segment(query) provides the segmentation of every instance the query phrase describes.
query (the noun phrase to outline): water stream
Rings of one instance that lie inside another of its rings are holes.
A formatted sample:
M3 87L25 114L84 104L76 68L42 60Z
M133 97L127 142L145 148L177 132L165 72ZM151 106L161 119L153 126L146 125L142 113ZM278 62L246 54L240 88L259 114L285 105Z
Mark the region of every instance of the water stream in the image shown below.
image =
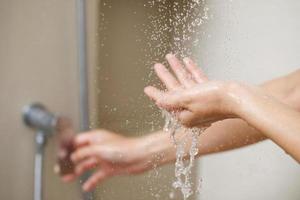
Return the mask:
M175 180L173 184L174 189L179 189L183 195L183 199L186 200L193 194L194 194L193 187L194 184L192 180L192 171L194 164L195 159L198 153L198 145L199 135L204 132L206 128L187 128L181 125L175 118L172 114L167 112L163 110L162 112L165 119L164 131L170 134L171 139L176 147L176 151L175 174ZM176 134L180 134L183 136L176 139ZM171 192L170 196L172 199L175 195Z
M206 5L205 0L175 0L170 3L168 0L152 0L148 2L150 7L156 9L159 13L155 16L149 16L150 24L150 31L146 29L145 33L149 35L150 40L149 44L150 54L159 58L163 57L166 53L171 52L176 54L180 58L188 57L193 57L193 48L198 47L200 40L204 33L200 31L200 27L207 22L210 17L209 14L209 9ZM195 193L193 190L195 183L193 183L192 170L195 163L195 158L198 153L198 137L206 128L187 128L182 126L170 113L163 111L163 116L165 119L165 123L164 130L169 133L172 140L176 148L175 179L172 185L175 190L180 190L184 200L187 200L191 195ZM175 196L173 192L169 194L171 199ZM183 135L180 138L176 137L177 134Z

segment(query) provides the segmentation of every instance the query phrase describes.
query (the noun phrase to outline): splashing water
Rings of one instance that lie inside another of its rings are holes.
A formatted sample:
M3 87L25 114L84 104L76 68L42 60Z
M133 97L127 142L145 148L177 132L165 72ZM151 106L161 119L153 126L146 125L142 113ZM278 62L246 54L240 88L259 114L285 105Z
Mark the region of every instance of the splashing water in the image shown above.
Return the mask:
M140 42L147 43L140 49L145 55L144 59L138 61L142 63L141 65L151 66L155 63L161 61L167 53L171 52L182 58L187 56L192 57L193 53L193 49L199 47L200 39L205 33L199 28L209 20L209 9L206 5L206 0L150 0L144 5L149 13L147 16L147 22L136 26L146 37L146 42L137 37L136 42ZM181 125L170 113L163 111L165 122L164 130L169 133L176 147L175 180L173 184L174 189L178 189L182 192L184 200L186 200L194 193L193 188L193 184L191 179L192 169L194 165L195 156L198 154L198 136L206 129L195 128L189 129ZM103 47L108 37L106 32L108 22L104 19L104 12L101 16L100 27L104 37L101 37L101 47ZM146 82L153 80L153 71L147 77L142 79ZM178 132L183 132L185 136L179 140L175 137ZM174 198L174 193L170 193L170 198ZM110 6L109 4L104 2L104 6ZM127 125L130 122L125 121ZM106 52L105 56L109 56ZM189 145L189 150L186 149ZM186 163L186 158L189 158ZM154 198L159 198L159 196Z
M154 59L161 59L167 53L172 52L181 58L188 56L191 57L193 53L193 48L198 46L202 32L200 30L201 25L208 21L209 17L208 13L209 9L206 5L205 0L173 0L172 2L165 0L150 0L146 6L156 9L159 12L154 16L149 16L150 26L146 27L144 33L149 36L148 48L149 56L149 61L154 55ZM176 146L175 180L173 183L173 187L180 190L183 196L183 200L187 200L193 193L193 184L191 178L192 170L195 158L198 153L198 136L207 128L188 128L184 127L174 118L172 114L165 111L162 111L165 121L164 130L170 134L173 141ZM180 132L184 133L184 137L179 140L175 138L176 133ZM174 193L170 193L170 198L174 198ZM186 164L185 160L188 156L190 158ZM185 149L189 147L188 151Z
M148 16L150 23L148 26L144 27L144 34L148 35L149 40L147 50L149 54L149 60L154 60L162 58L166 53L173 52L182 58L188 56L192 56L193 52L193 48L198 46L202 35L204 32L200 31L200 27L208 21L209 17L209 9L206 5L206 0L175 0L171 1L165 0L151 0L145 6L149 7L157 11L156 13Z
M175 172L175 176L176 180L173 183L173 187L176 189L180 189L184 199L185 200L187 199L194 193L192 188L193 188L191 177L192 171L194 164L195 158L198 153L198 138L201 133L204 132L207 127L201 128L188 128L184 127L176 120L172 114L168 112L163 110L162 112L165 119L165 123L164 130L169 133L173 141L176 146L176 155ZM176 140L175 133L183 132L185 136L179 140ZM186 165L184 161L187 156L189 157L188 163ZM190 146L187 154L186 152L185 146ZM174 196L171 193L170 196Z

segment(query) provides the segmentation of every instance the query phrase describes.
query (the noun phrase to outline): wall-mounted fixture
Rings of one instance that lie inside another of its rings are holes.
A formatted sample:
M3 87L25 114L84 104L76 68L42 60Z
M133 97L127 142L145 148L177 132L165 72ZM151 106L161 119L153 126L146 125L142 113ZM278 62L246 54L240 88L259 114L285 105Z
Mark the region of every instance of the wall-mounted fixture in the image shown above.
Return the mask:
M24 107L23 112L23 119L25 124L36 131L35 141L36 147L35 159L34 170L34 200L42 200L42 194L43 186L42 188L43 168L43 157L44 151L46 144L48 138L55 134L57 139L57 155L59 167L59 172L61 175L70 173L73 169L73 164L70 159L70 156L73 150L73 141L74 131L71 123L69 119L61 116L57 116L47 110L46 107L39 103L35 103Z

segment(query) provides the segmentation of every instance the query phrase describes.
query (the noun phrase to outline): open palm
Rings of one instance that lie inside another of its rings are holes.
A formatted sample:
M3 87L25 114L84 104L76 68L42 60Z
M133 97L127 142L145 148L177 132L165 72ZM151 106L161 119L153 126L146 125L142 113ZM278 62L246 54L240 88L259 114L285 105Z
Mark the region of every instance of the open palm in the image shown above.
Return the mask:
M175 75L175 77L163 64L156 64L155 69L156 73L165 86L167 90L163 91L151 86L145 88L145 93L153 100L154 100L159 107L173 113L184 126L199 126L214 122L223 119L235 117L234 112L234 106L232 102L233 97L230 93L232 89L238 85L233 82L210 81L191 59L187 58L184 59L184 66L173 54L168 54L166 57Z

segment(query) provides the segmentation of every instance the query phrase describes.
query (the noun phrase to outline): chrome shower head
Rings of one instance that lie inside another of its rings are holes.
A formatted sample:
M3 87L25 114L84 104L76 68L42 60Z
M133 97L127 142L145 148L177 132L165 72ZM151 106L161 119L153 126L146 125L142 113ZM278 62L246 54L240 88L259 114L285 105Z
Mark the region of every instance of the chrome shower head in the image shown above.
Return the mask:
M46 109L46 107L39 103L33 103L23 108L23 119L24 121L27 126L50 135L55 132L57 121L57 117Z

